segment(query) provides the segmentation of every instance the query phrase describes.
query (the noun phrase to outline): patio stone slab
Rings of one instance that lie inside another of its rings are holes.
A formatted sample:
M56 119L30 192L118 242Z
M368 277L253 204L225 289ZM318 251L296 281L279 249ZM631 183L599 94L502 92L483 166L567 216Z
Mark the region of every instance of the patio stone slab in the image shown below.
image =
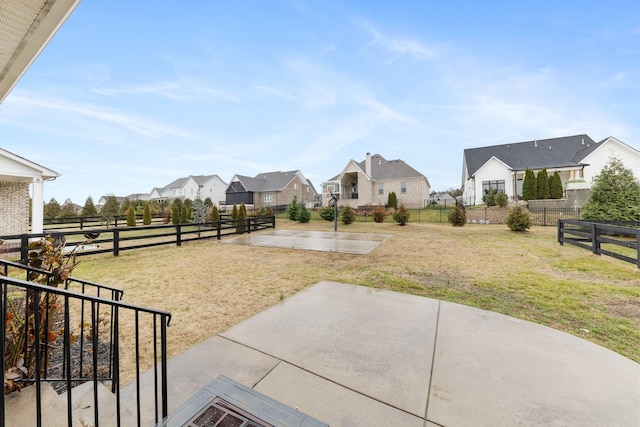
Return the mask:
M442 301L441 306L429 405L427 415L428 419L439 424L448 426L473 424L479 426L511 425L640 426L640 365L614 352L574 336L546 327L500 314Z
M334 426L424 427L424 419L392 407L376 400L368 398L360 394L311 373L282 362L259 383L255 386L256 390L292 407Z
M249 346L293 365L314 373L328 380L418 416L424 417L431 370L439 301L409 295L331 282L320 283L287 299L282 303L264 311L224 332L221 336Z
M271 230L262 232L247 234L232 238L226 238L220 241L226 244L237 244L257 246L334 252L357 254L366 254L370 252L387 239L390 235L362 233L307 231L281 230Z

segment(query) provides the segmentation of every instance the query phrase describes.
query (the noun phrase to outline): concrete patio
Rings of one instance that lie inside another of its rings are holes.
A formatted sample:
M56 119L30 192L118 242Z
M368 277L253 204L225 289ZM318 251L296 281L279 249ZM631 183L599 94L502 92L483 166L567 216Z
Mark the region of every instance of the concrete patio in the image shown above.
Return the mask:
M516 425L589 426L639 426L640 422L640 365L609 350L571 335L518 319L461 305L415 296L332 282L321 282L229 329L203 342L169 361L169 411L174 410L221 374L333 426L512 426ZM150 395L152 372L143 374L142 396ZM133 387L123 389L123 402L129 402Z
M265 232L246 234L236 237L222 240L222 243L281 248L347 253L365 255L392 236L383 234L338 232L308 231L280 230L270 230Z

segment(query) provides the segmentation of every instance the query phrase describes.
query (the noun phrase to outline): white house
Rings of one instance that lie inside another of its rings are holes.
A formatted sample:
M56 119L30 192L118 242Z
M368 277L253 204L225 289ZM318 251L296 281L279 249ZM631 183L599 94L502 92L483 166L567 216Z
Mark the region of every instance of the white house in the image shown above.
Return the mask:
M224 203L226 195L227 183L221 179L217 174L212 175L203 175L182 177L161 188L153 188L150 194L151 200L172 200L177 198L194 200L199 197L202 201L209 197L214 204Z
M612 137L597 142L585 134L571 136L514 143L468 149L464 150L462 174L463 202L467 205L483 204L482 197L491 188L504 192L512 201L521 199L524 175L527 168L537 172L545 167L549 176L558 170L565 190L568 182L583 181L582 186L588 189L593 181L612 157L620 159L625 167L633 171L636 178L640 179L640 151Z
M31 233L43 233L43 220L44 198L43 194L44 182L59 177L58 173L26 159L0 148L0 235L20 234L29 232L29 194L31 189L32 199Z

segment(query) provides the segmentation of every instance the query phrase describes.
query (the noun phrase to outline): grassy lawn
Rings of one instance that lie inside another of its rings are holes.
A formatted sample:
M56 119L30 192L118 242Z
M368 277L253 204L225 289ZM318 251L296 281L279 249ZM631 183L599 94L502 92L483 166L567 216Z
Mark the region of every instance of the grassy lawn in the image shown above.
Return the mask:
M583 249L556 243L556 227L534 227L530 232L522 234L512 232L504 225L469 225L457 229L447 224L411 223L404 228L390 223L357 222L348 226L337 224L340 231L383 233L393 236L368 255L357 255L233 245L212 241L187 243L181 247L169 246L126 252L117 257L99 255L83 258L73 276L124 289L125 301L170 311L173 317L169 333L169 354L173 356L319 281L329 280L391 290L464 304L506 314L552 327L597 343L640 363L640 270L634 265L607 257L598 257ZM301 224L279 219L277 229L333 230L333 223L322 221Z

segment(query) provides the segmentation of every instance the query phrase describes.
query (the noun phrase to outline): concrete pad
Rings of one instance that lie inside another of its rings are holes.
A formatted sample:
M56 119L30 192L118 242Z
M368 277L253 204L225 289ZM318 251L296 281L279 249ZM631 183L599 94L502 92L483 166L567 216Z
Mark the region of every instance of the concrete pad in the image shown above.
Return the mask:
M640 426L640 365L614 352L568 334L539 325L499 314L442 301L438 328L438 332L427 418L441 425L505 425Z
M312 231L273 230L256 233L246 234L233 238L223 239L222 242L228 244L237 244L257 246L335 252L357 254L366 254L374 249L385 240L392 236L380 234Z
M93 381L88 381L73 388L71 393L72 399L72 405L74 417L77 417L83 426L96 426L94 408L94 385ZM99 412L98 417L98 425L117 425L116 407L116 395L110 391L112 390L101 383L97 382ZM65 392L59 396L66 402L68 394Z
M280 364L255 387L256 390L274 399L299 410L332 426L355 426L424 427L424 418L417 417L373 399L368 398L360 394L284 362Z
M37 425L36 402L36 388L34 384L23 389L19 392L15 392L5 397L5 425L15 427L32 427ZM74 427L81 427L80 422L74 418L71 423L68 423L67 412L67 405L66 400L61 399L58 395L48 383L44 382L41 385L41 421L43 426L58 427L66 427L70 425Z
M279 360L237 343L232 342L219 336L215 336L194 346L188 351L168 360L168 408L169 412L178 407L193 395L220 375L225 375L249 387L253 387L257 382L276 366ZM141 375L141 384L140 389L143 420L153 420L154 373L152 369ZM121 403L126 420L134 419L136 414L136 385L134 381L121 389Z
M220 335L226 338L244 344L350 389L420 417L425 415L438 312L438 301L409 295L332 282L321 282L233 327Z

